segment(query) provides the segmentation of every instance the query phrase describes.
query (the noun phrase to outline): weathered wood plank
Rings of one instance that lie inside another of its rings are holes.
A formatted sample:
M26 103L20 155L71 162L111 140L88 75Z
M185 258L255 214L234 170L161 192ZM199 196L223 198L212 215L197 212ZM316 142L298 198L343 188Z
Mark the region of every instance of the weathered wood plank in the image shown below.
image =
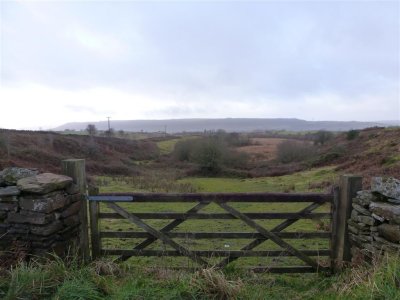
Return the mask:
M281 223L270 230L273 232L279 232L285 229L299 220L300 219L292 219L290 220L286 220ZM257 239L253 241L241 248L241 250L251 250L253 249L267 240L269 240L265 238L261 239ZM300 211L298 212L300 213L310 213L322 205L321 203L313 203ZM216 266L221 268L225 266L229 263L237 259L238 258L229 258L229 257L224 259L219 263Z
M356 195L357 191L362 189L362 176L346 175L340 176L340 182L339 186L340 188L338 201L334 208L337 210L334 214L336 218L334 222L336 230L335 235L335 239L332 246L335 252L334 257L334 270L339 270L342 268L344 263L349 263L351 260L350 244L348 234L347 222L350 217L352 208L352 200Z
M336 247L337 243L338 236L337 236L338 206L340 195L340 190L339 186L337 186L333 188L334 198L332 205L331 206L332 219L331 224L331 230L332 234L330 244L330 248L332 249L331 256L331 273L334 273L336 268L336 264L338 252Z
M203 202L201 201L210 202L228 202L226 201L235 202L308 202L321 203L332 202L332 194L314 193L297 193L293 194L287 193L103 193L98 195L103 197L114 196L128 196L133 197L133 202L191 202L196 201Z
M160 231L167 233L167 232L172 230L178 226L186 220L184 219L176 219L162 228ZM157 240L157 238L153 236L149 236L146 240L142 242L138 245L133 248L135 249L143 249L150 245ZM187 213L195 213L203 208L209 204L210 203L202 202L197 204L192 208L187 211ZM127 260L130 256L128 255L124 255L120 257L115 261L123 261Z
M97 202L89 202L90 227L91 231L92 256L93 260L99 257L100 256L101 242L101 238L99 224L98 220L99 208L99 203Z
M79 212L80 223L79 244L79 252L82 257L83 261L87 262L90 258L89 236L88 219L88 204L86 200L87 190L86 176L85 167L85 159L68 159L62 161L62 174L66 175L72 178L74 183L78 186L79 191L82 196L81 202L82 202L81 208Z
M170 246L186 256L190 258L194 261L206 267L209 264L204 260L197 256L191 251L180 245L174 241L162 232L157 230L145 223L139 218L133 214L130 213L114 203L107 203L107 206L112 209L118 213L122 216L143 229Z
M237 250L193 250L191 251L195 256L212 257L228 256L233 257L292 257L296 255L287 251L277 250L270 250L256 251L252 250L247 251ZM109 255L136 256L187 256L176 250L152 250L142 249L144 250L136 249L129 250L127 249L101 249L101 253L104 255ZM318 250L301 250L300 252L305 255L322 257L329 256L332 252L328 249L322 249Z
M259 232L284 249L288 251L312 267L317 268L319 266L317 262L306 255L305 255L296 249L273 233L267 230L242 213L233 208L225 203L216 203L221 207L231 214Z
M177 219L181 220L196 219L236 219L235 217L229 214L225 213L183 213L161 212L153 213L150 212L146 213L135 213L135 215L141 219ZM302 219L327 219L331 218L331 213L318 213L298 212L296 213L244 213L244 215L252 219L291 219L295 220ZM99 216L100 219L123 219L123 217L116 213L100 213Z
M265 236L259 233L249 232L166 232L165 230L161 229L165 234L171 238L205 239L210 239L215 238L222 239L220 238L231 239L252 239L256 238L259 239L266 240ZM328 239L332 236L330 232L276 232L272 231L279 237L283 238L292 239ZM152 235L146 232L116 231L104 231L100 233L100 238L150 238L155 239Z

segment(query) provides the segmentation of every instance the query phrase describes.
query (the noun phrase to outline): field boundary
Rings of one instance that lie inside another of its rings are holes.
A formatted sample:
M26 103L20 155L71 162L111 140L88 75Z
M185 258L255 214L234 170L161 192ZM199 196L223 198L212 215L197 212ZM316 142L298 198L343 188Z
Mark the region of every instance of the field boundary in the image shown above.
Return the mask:
M352 208L352 199L361 188L362 177L357 176L345 175L340 177L340 184L330 193L148 193L98 193L96 188L92 189L86 198L88 209L81 209L81 216L89 226L82 227L86 234L81 234L81 250L85 253L91 249L91 259L109 255L118 256L117 261L124 261L133 256L186 256L202 267L211 266L206 257L223 257L217 264L213 263L213 267L222 268L241 257L277 257L295 257L304 262L304 266L273 267L269 266L257 266L257 271L267 271L281 273L332 271L340 270L345 262L351 258L347 224ZM256 232L251 233L243 232L171 232L188 219L220 220L231 219L238 219ZM239 250L220 250L216 249L200 250L191 250L173 239L178 237L189 237L193 239L206 239L221 238L236 239L249 237L253 240ZM306 207L296 212L268 212L244 213L229 204L234 202L249 203L253 202L272 203L309 203ZM160 202L165 204L180 203L194 203L193 207L183 213L159 212L142 213L128 210L122 207L120 203L149 203ZM302 219L312 219L323 218L331 219L330 232L282 232L289 226ZM284 238L299 239L321 238L330 240L330 245L328 249L305 250L297 248L285 241ZM116 231L101 231L100 224L100 219L124 219L134 224L144 231L130 231L126 232ZM145 238L132 249L108 249L102 248L102 238ZM67 160L64 167L75 181L80 182L85 179L85 173L82 167L82 160ZM281 223L269 230L257 223L255 219L284 219ZM279 246L281 250L253 250L259 245L268 240ZM145 219L172 219L169 223L158 229L149 224ZM222 209L224 213L201 213L200 211L212 203ZM147 248L159 239L171 250L156 250ZM330 204L331 208L329 213L319 213L313 212L323 204ZM316 257L327 256L330 262L329 266L321 265ZM100 212L100 203L105 204L113 213Z

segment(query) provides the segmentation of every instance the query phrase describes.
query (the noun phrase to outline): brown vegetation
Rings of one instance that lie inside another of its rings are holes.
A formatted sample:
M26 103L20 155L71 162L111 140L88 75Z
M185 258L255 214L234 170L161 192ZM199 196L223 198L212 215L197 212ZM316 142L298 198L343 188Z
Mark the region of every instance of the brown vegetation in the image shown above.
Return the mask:
M288 139L278 138L250 138L251 145L249 145L237 148L237 150L249 154L252 161L276 159L277 149L278 145Z
M10 166L32 167L38 168L42 171L60 172L60 160L70 158L85 158L87 161L87 169L90 174L120 174L127 175L137 173L138 168L135 164L135 161L155 159L159 153L155 142L145 141L137 141L114 138L74 135L63 135L51 132L15 131L17 130L0 130L0 169Z

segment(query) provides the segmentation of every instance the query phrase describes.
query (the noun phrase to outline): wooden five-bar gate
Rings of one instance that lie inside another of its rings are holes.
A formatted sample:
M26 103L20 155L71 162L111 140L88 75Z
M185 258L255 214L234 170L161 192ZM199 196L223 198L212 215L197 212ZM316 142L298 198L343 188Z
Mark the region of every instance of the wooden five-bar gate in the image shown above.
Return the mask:
M341 176L339 185L330 193L194 193L182 194L160 193L106 193L87 196L89 204L89 221L92 258L108 255L116 256L118 261L123 261L133 256L184 256L189 258L201 267L211 266L209 258L221 257L217 263L213 262L212 266L221 268L242 257L296 257L304 263L300 266L292 265L279 267L273 266L257 266L252 270L279 273L314 272L323 271L333 271L341 267L343 263L350 260L350 251L347 234L347 222L351 209L351 200L361 188L361 177L353 176ZM239 220L246 226L252 228L253 232L191 232L173 231L187 220L199 220ZM239 250L219 250L215 249L201 250L190 249L176 240L180 238L188 239L248 239L252 240ZM242 203L303 203L305 207L296 212L242 212L232 204L237 202ZM176 203L192 203L192 207L185 212L141 212L133 211L122 203L163 203L164 205ZM301 232L284 230L301 219L330 219L330 231ZM144 231L102 231L99 226L102 219L124 219L134 224ZM285 239L329 239L329 245L324 249L311 250L307 249L299 249ZM102 248L102 240L107 238L133 239L144 239L130 249ZM254 249L266 241L270 241L279 246L278 250L260 250ZM283 220L270 230L254 220L279 220ZM149 219L162 220L172 220L159 229L145 221ZM224 213L218 212L201 212L212 203L222 209ZM150 248L158 240L169 248L160 250ZM314 212L323 205L330 205L328 212ZM321 264L321 257L325 257L325 264ZM107 211L101 211L102 207L107 207Z

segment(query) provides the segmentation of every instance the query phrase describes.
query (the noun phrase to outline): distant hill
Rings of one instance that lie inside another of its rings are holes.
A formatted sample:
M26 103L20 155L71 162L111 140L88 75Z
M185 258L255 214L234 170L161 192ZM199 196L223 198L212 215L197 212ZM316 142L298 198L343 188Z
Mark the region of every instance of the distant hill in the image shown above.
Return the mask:
M325 130L334 131L345 131L353 129L361 129L378 126L388 126L388 123L378 122L337 121L308 121L299 119L289 118L264 119L258 118L226 118L224 119L179 119L157 120L112 120L111 127L116 130L121 130L135 132L155 132L167 130L168 133L189 132L199 132L222 129L229 132L244 132L272 130L303 131ZM71 130L82 130L86 128L89 123L94 125L100 130L107 130L108 126L105 120L100 122L82 122L68 123L55 128L52 130L61 131L68 129Z

